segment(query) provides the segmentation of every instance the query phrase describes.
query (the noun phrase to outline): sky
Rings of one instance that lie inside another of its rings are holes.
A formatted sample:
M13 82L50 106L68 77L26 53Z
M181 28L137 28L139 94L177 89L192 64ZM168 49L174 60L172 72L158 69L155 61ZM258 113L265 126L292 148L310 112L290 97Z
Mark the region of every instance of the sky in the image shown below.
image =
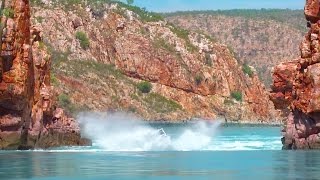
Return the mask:
M222 9L220 10L231 9L259 9L264 8L269 9L267 8L294 9L303 9L306 0L135 0L135 5L146 8L150 11L161 12L170 12L174 11L193 10L215 10Z

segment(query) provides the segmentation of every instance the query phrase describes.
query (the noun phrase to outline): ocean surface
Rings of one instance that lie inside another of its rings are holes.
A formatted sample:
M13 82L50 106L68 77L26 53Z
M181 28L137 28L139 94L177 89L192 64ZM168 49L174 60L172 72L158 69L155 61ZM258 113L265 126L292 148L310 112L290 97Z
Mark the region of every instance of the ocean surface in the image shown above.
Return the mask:
M0 151L0 180L10 179L61 180L68 179L77 180L90 179L113 180L142 180L146 179L165 180L184 180L241 179L245 180L252 179L320 179L320 152L314 151L281 151L280 127L254 126L227 126L216 123L170 124L163 124L109 123L104 123L99 125L92 123L97 127L87 125L83 127L86 135L92 138L94 143L92 147L66 147L48 150L20 151Z

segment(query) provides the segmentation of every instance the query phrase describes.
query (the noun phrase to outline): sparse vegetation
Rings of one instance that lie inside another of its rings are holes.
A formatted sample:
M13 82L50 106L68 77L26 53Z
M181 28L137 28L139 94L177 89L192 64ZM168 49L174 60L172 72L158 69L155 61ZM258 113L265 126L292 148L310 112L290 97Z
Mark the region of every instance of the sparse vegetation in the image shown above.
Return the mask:
M1 13L2 15L8 18L13 18L14 16L14 10L11 8L4 8Z
M141 82L137 84L137 88L138 88L140 92L145 93L149 93L152 89L152 84L150 82L144 81L142 82Z
M44 19L44 17L40 16L36 16L35 18L38 23L42 23Z
M198 50L198 48L191 43L189 37L189 31L175 26L176 25L170 24L169 25L170 30L174 33L180 38L184 40L185 40L187 50L191 52L194 52Z
M40 0L30 0L31 5L33 6L37 5L38 6L42 4L42 1Z
M86 106L80 106L73 103L72 102L69 95L64 93L63 93L58 96L58 105L64 109L68 114L75 115L77 113L88 109L89 108L85 105Z
M150 108L156 112L159 113L167 113L174 112L178 110L182 110L182 106L176 102L172 100L170 100L164 97L159 94L155 93L151 93L149 94L143 98L143 100L148 106Z
M170 24L170 28L172 32L176 34L178 37L186 40L189 39L189 31L175 26L176 25Z
M65 8L70 9L75 6L78 5L82 4L85 2L82 0L55 0L52 2L56 5L63 5Z
M65 8L66 10L75 9L79 6L86 7L84 6L89 6L94 9L91 9L96 12L101 10L101 7L105 7L101 4L116 3L119 5L119 8L123 8L133 12L137 14L143 22L153 22L165 20L161 14L147 11L145 8L141 8L133 5L134 0L128 0L124 1L116 0L52 0L52 4L56 6L60 6ZM43 4L40 0L31 0L31 4L39 6ZM117 11L118 13L122 10L118 9Z
M51 73L50 77L50 81L53 86L57 86L59 82L57 78L54 73Z
M159 48L163 49L171 53L176 53L176 50L174 46L170 44L165 40L162 38L156 38L153 42L154 47L158 49Z
M59 95L58 98L58 103L60 106L65 108L69 106L71 103L70 97L66 94L63 93Z
M227 47L230 53L233 57L234 58L239 62L240 58L238 54L233 48L234 47L228 46Z
M242 69L244 73L248 75L249 77L253 77L254 73L250 66L246 64L243 64L243 65Z
M139 96L135 94L131 94L130 97L134 100L139 101Z
M112 104L110 108L115 108L115 109L119 107L119 103L123 94L121 87L118 83L120 82L133 89L135 87L135 83L130 79L123 75L121 71L117 69L114 65L110 64L105 64L100 62L96 62L92 60L68 60L69 52L54 52L53 56L52 65L52 71L51 81L52 85L58 89L63 90L67 89L68 95L70 97L78 93L83 94L90 93L102 92L106 94L105 98L110 98L114 104ZM75 114L81 111L85 111L93 107L82 103L70 101L63 95L60 99L60 103L58 104L64 105L67 112L71 114ZM74 87L83 87L83 86L87 87L85 90L89 92L81 92L84 90ZM106 91L115 93L113 95L109 95ZM59 75L59 81L55 75L55 74Z
M124 75L117 69L111 64L105 64L93 61L94 60L66 60L62 55L59 60L55 62L54 63L54 69L53 71L58 74L58 73L62 73L65 75L70 76L76 78L80 78L90 73L96 74L97 76L101 77L105 77L112 76L116 78L124 78ZM66 65L68 69L67 71L66 69Z
M232 55L233 56L235 56L236 53L234 49L232 49L234 48L228 45L227 47L229 51Z
M182 56L181 56L180 52L178 52L174 46L174 45L168 43L165 39L161 38L156 38L153 42L153 46L157 49L162 49L170 53L170 54L175 56L178 61L180 61L181 65L185 67L186 66L182 60Z
M206 53L205 56L205 64L211 67L212 65L212 61L211 57L209 53Z
M44 50L46 46L45 45L43 42L44 41L39 41L39 49L43 50L43 48Z
M219 40L216 39L214 39L216 38L212 36L214 35L209 35L205 33L202 32L201 34L205 36L205 38L209 39L211 42L216 42Z
M235 91L231 93L231 97L235 99L236 101L241 102L242 100L242 92L238 91Z
M278 9L234 9L230 10L219 10L197 11L180 11L172 13L163 13L162 15L166 17L174 16L193 15L198 15L200 14L216 16L221 15L232 17L241 17L255 19L264 19L277 21L283 23L294 24L297 28L301 29L305 29L305 22L303 14L303 10Z
M224 100L224 104L227 105L234 105L234 104L233 100L232 100L228 98L227 98L225 99Z
M124 8L135 13L139 16L142 21L147 22L153 22L162 21L164 20L163 16L157 13L147 11L145 8L142 8L128 4L127 4L120 2L116 2L119 6Z
M199 85L200 85L203 80L203 77L202 76L198 74L199 75L196 75L194 79L196 84Z
M80 44L81 47L86 50L87 49L88 49L90 45L89 38L88 38L86 33L81 31L77 31L75 36L77 36L75 37L79 40Z
M140 27L139 32L140 34L144 35L148 34L148 33L145 27Z

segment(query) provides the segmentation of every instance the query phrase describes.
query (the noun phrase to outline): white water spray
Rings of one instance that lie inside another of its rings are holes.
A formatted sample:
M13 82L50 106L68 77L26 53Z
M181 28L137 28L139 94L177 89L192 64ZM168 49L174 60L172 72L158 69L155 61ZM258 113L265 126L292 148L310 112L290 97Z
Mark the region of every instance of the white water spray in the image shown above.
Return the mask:
M177 131L168 133L165 135L159 132L159 129L152 127L148 124L141 121L137 118L131 115L120 113L109 114L105 113L85 114L87 113L81 113L78 118L81 124L84 135L93 140L93 145L106 151L171 151L169 150L178 151L187 151L204 150L209 149L212 143L214 135L217 131L218 126L222 123L216 122L200 121Z

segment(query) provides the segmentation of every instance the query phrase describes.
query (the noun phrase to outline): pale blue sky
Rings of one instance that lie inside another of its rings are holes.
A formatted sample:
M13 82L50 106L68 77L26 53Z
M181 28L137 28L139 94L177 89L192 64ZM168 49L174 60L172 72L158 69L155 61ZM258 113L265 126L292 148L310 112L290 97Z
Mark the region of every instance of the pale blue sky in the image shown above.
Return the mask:
M235 9L253 9L270 8L274 8L287 9L285 8L294 9L303 9L304 4L306 0L135 0L135 5L142 7L146 7L149 11L163 12L167 12L183 10L202 10Z

